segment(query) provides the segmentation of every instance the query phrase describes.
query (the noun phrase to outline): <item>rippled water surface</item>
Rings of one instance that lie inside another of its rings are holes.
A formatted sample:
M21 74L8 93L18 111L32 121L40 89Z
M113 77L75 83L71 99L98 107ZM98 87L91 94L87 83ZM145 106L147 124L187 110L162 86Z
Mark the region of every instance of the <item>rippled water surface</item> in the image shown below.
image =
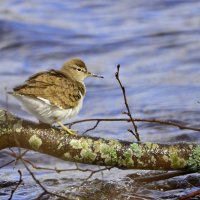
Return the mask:
M91 71L104 76L104 80L92 78L86 80L87 92L83 108L78 116L74 120L86 118L103 117L125 117L122 113L125 109L122 94L114 75L116 71L116 65L121 63L120 76L121 80L125 86L129 103L134 117L169 119L179 120L195 126L199 124L200 106L198 102L200 98L200 59L199 55L200 49L200 2L193 0L165 0L161 1L157 0L148 1L138 0L113 1L99 0L93 1L31 0L27 1L13 0L0 0L0 78L1 82L0 89L0 106L28 119L35 120L32 116L23 111L14 98L6 95L6 91L10 91L15 86L27 79L30 75L39 71L53 68L59 69L64 61L74 57L78 57L84 60ZM152 141L161 142L185 140L190 141L200 141L198 132L183 130L170 127L144 123L139 123L138 126L142 141ZM126 130L132 127L128 124L120 123L101 123L91 135L120 139L133 140L132 136ZM6 181L19 178L10 168L1 171ZM17 200L23 194L34 188L33 184L30 188L21 187L16 197ZM153 191L150 196L157 198L165 197L166 193ZM81 124L74 128L81 130L89 128L92 124ZM42 172L37 175L45 180L47 175ZM35 194L27 193L25 197L33 198ZM60 187L64 188L62 179L58 178L60 182ZM3 197L7 198L8 191L4 190ZM63 167L63 162L56 160L57 164ZM37 159L46 159L39 154ZM55 178L58 174L51 174Z

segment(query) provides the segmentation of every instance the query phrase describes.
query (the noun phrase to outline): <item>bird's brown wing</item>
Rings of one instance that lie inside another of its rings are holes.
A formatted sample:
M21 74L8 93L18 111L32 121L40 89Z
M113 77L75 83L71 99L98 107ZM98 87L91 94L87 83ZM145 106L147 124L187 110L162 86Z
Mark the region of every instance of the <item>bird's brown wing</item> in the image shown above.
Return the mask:
M13 94L16 95L24 95L39 98L48 99L51 104L59 107L65 109L72 108L77 106L81 98L81 95L85 95L85 89L84 85L79 82L76 81L71 79L66 75L59 71L55 70L50 70L44 72L38 73L30 77L25 83L25 84L18 86L13 89L14 90Z

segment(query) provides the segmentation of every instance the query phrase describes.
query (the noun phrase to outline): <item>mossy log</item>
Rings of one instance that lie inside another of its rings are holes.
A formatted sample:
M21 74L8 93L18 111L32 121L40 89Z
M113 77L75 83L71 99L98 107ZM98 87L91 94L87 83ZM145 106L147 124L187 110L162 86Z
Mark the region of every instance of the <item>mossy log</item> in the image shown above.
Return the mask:
M57 157L63 160L96 165L111 166L123 169L172 170L182 170L196 172L200 170L200 145L193 143L171 143L164 144L145 142L147 143L138 143L128 142L110 139L105 139L79 135L70 135L61 129L53 127L45 127L35 123L19 118L4 110L0 110L0 150L10 147L19 147L32 150Z

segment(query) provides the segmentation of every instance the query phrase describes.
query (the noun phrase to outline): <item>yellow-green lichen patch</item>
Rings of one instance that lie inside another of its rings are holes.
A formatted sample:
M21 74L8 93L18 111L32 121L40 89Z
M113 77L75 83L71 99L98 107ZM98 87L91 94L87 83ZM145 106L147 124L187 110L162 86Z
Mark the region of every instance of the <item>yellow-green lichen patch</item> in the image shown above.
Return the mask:
M133 158L133 151L130 149L129 149L125 151L124 154L125 159L122 160L122 165L125 166L130 166L128 167L133 166L134 166L134 162L132 156Z
M75 149L81 149L82 147L81 143L79 139L73 139L70 141L70 145Z
M151 155L153 156L150 156L150 162L152 166L156 166L156 161L157 161L155 157L156 156Z
M182 158L180 158L177 152L172 153L171 151L171 154L169 156L169 161L170 159L172 169L183 169L185 167L186 163L186 161Z
M6 112L4 110L0 110L0 121L6 121Z
M36 135L35 135L31 136L31 138L29 139L29 143L33 149L38 150L42 144L42 140Z
M71 156L69 152L65 152L67 153L64 153L64 158L69 159L71 158Z
M190 150L193 150L194 147L191 143L189 146Z
M66 139L66 133L65 136L60 137L60 138L57 142L57 146L58 144L57 149L59 150L67 144L68 144L67 140ZM52 130L52 135L54 135L55 130L54 129L50 129Z
M82 149L80 154L84 161L86 161L91 162L95 160L97 155L95 153L91 152L93 151L89 148L85 149Z
M94 142L93 146L94 150L95 153L99 153L100 151L100 147L103 142L103 141L104 140L100 139L95 141Z
M93 141L91 139L87 138L81 138L79 139L73 139L70 141L70 145L75 149L86 149L91 147L93 143Z
M181 158L179 154L179 149L176 147L173 146L169 147L168 155L169 159L169 160L171 163L172 170L173 169L183 169L186 164L186 163L185 159Z
M151 150L155 151L156 150L160 148L161 147L157 144L152 143L151 148Z
M78 139L73 139L70 141L70 145L75 149L81 149L80 156L79 155L78 160L79 160L83 161L82 160L90 162L94 161L97 155L92 150L93 143L92 139L86 138L82 138Z
M63 143L61 142L60 142L57 148L59 150L63 147Z
M200 170L200 145L197 145L196 148L195 147L189 157L187 164L187 166L189 169L189 171L195 172L199 172Z
M80 142L83 149L85 149L90 148L93 144L93 143L92 139L86 138L80 138Z
M99 149L100 149L99 153L100 152L102 158L104 158L106 164L113 164L117 162L118 161L117 156L117 152L115 148L114 147L104 143L101 143Z
M139 159L141 158L143 154L142 151L142 146L137 143L134 143L130 145L131 150L132 150L135 157Z
M163 159L166 163L169 162L169 157L167 155L163 155L162 159L163 157Z
M13 125L13 129L18 133L20 133L22 129L22 121L20 120L18 120L17 123L16 123Z
M4 110L0 110L0 121L4 122L7 121L11 121L16 119L15 116L8 112Z
M109 145L116 149L116 150L120 150L122 147L122 145L119 141L115 140L110 140L108 144Z

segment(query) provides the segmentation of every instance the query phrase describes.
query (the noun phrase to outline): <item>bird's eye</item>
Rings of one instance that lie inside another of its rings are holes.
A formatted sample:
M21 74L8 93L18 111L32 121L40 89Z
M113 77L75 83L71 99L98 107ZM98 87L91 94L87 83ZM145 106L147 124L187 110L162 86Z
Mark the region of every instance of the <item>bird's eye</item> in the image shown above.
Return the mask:
M81 71L81 69L78 69L76 70Z

